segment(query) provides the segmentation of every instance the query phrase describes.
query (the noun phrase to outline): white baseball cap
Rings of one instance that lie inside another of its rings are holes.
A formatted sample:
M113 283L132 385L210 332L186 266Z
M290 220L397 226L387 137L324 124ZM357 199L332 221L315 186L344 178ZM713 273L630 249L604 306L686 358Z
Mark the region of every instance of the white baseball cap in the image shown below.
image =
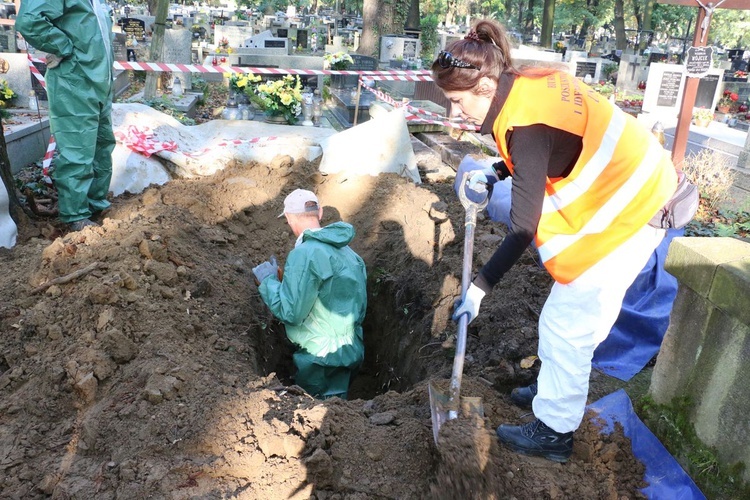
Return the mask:
M293 214L309 212L317 212L319 209L319 204L317 196L312 191L301 189L296 189L285 198L284 203L284 210L278 217L282 217L286 213L291 213Z

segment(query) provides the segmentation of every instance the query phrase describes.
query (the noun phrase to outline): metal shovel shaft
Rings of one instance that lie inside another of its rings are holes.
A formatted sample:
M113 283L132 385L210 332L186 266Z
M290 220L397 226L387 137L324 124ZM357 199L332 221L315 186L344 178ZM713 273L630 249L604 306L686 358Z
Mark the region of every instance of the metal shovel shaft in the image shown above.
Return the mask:
M457 408L449 411L448 419L456 418L458 414L458 401L461 385L467 339L468 315L464 314L459 317L458 326L456 348L448 396L448 402L451 408ZM461 295L464 298L471 282L472 262L477 212L477 205L472 203L466 210L465 221L465 231L463 253Z
M459 317L456 347L452 372L449 388L447 394L436 389L432 384L428 384L434 440L437 445L440 427L446 421L457 418L460 411L460 394L467 339L468 315L464 314ZM465 172L459 190L459 198L465 209L465 229L463 253L461 288L461 295L464 299L471 283L474 236L478 211L487 205L488 197L479 203L474 202L466 196L465 189L470 173ZM483 414L480 398L471 398L472 400L469 406L476 408Z

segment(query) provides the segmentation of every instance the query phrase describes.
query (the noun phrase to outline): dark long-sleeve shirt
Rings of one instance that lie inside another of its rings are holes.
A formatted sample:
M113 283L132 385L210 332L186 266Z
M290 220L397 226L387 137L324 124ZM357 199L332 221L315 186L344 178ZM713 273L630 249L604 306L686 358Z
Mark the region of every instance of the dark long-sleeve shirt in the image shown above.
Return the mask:
M505 134L509 154L514 167L512 178L511 225L509 232L491 258L483 267L474 281L475 285L488 292L514 264L533 240L541 216L547 178L564 178L570 173L582 151L582 137L565 131L542 124L536 124L511 129ZM480 130L481 134L493 134L493 125L510 92L516 76L511 74L503 73L500 78L497 91L485 120Z

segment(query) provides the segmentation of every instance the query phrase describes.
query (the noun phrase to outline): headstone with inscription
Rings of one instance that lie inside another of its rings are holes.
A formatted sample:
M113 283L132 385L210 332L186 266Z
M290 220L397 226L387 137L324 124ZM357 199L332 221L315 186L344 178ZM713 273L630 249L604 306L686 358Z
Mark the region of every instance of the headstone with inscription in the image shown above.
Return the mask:
M189 30L181 29L171 29L165 30L162 51L161 61L166 63L175 64L192 64L192 34ZM172 76L180 78L184 90L189 90L192 88L191 83L191 73L186 73L174 72Z
M716 98L720 84L720 75L716 73L710 74L710 73L699 80L698 86L695 99L695 107L700 108L704 108L713 110L716 105Z
M652 63L649 68L648 78L643 100L642 111L649 113L656 113L663 114L670 117L676 117L678 112L681 101L685 78L684 66L679 65L675 65L660 63Z
M139 41L145 41L146 37L145 21L140 19L132 18L122 18L118 24L120 24L123 33L130 37L134 38Z

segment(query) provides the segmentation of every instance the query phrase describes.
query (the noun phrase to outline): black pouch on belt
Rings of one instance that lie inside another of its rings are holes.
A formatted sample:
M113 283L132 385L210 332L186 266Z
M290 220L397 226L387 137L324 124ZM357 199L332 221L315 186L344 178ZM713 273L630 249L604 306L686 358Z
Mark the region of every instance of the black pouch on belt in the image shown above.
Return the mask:
M678 184L675 192L669 201L654 216L649 223L652 227L667 229L678 229L682 228L690 222L697 211L699 204L699 191L696 185L690 182L687 177L683 172L678 172Z

